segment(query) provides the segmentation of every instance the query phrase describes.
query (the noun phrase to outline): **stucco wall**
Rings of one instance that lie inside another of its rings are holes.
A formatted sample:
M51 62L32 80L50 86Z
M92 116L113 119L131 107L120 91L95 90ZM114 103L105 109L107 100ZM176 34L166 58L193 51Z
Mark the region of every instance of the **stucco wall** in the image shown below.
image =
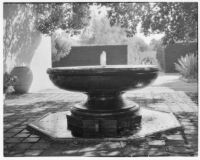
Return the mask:
M176 63L178 59L182 56L185 56L187 54L193 53L198 50L198 44L196 43L191 43L187 44L183 43L178 43L176 44L167 46L167 47L157 50L157 57L159 57L158 59L164 72L168 73L172 73L176 72L174 63Z
M32 12L30 8L28 8L25 4L21 3L4 3L3 8L3 18L4 26L3 31L4 35L3 36L4 48L3 53L4 51L4 71L8 71L9 72L13 67L18 66L24 65L29 66L33 57L34 53L41 41L41 34L35 29L34 24L34 17Z
M47 36L42 35L41 41L37 48L31 61L30 67L32 71L33 75L33 81L31 86L29 92L36 92L45 89L54 88L54 86L51 81L50 82L49 76L47 73L47 69L50 68L51 68L51 38Z

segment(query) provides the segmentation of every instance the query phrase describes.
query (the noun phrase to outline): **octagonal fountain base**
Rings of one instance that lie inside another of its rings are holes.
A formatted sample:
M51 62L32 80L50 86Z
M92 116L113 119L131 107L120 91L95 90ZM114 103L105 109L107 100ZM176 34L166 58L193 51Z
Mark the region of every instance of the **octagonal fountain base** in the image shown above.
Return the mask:
M119 134L115 134L116 130L116 125L117 125L115 121L107 120L104 121L104 128L100 129L96 129L99 127L95 126L100 123L93 121L88 121L82 122L86 124L90 128L80 127L75 130L75 134L80 134L84 137L75 136L69 128L68 124L69 118L66 118L71 116L71 112L69 111L64 112L50 113L35 121L29 124L28 123L28 128L40 134L46 135L53 140L62 142L70 140L86 140L90 139L90 140L94 139L96 141L97 139L104 140L114 141L119 140L137 140L153 134L160 133L176 129L181 129L181 125L174 115L171 113L159 111L144 108L140 108L140 113L142 117L140 125L136 126L132 131L127 134L125 129ZM129 122L134 123L134 127L136 122ZM104 137L105 133L108 135ZM95 139L95 135L97 136Z

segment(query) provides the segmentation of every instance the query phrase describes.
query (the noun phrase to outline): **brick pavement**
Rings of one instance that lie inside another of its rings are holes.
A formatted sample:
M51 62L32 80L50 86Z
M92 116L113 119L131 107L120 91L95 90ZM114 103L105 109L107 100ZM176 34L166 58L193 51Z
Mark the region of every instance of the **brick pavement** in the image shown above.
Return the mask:
M192 101L184 92L180 91L174 92L176 91L163 87L147 87L149 88L133 91L128 91L124 96L140 104L141 106L163 111L172 111L176 116L182 125L184 130L178 131L176 130L146 137L143 141L127 142L122 141L116 142L85 142L69 141L69 143L56 143L45 137L39 136L35 133L31 132L26 129L26 124L36 119L49 112L66 111L74 104L83 100L87 97L83 94L68 92L61 92L25 94L20 96L12 95L6 98L4 108L4 156L8 157L35 156L124 156L135 156L133 157L144 156L197 156L198 152L198 113L197 104Z

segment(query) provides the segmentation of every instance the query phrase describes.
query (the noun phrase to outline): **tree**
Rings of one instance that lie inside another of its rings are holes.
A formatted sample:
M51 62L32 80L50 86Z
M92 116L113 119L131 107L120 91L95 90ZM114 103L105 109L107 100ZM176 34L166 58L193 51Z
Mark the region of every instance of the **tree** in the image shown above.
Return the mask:
M51 35L55 30L60 28L61 29L65 30L67 32L73 32L72 34L78 30L79 30L88 25L89 23L90 18L89 3L40 3L36 4L33 4L33 10L36 16L35 26L41 33Z
M141 19L142 16L148 14L148 13L150 9L150 3L129 3L125 2L127 3L101 3L101 5L106 6L108 9L108 17L110 20L110 22L111 26L116 25L116 24L122 26L120 27L126 29L127 37L133 37L135 34L137 30L137 25L140 23Z
M128 36L133 36L136 32L136 28L140 21L142 24L142 30L146 36L147 35L153 33L164 33L165 35L163 39L163 44L173 43L177 41L184 41L197 40L197 35L198 13L198 3L196 2L191 3L187 2L163 2L149 3L101 3L101 5L105 5L109 8L108 12L108 16L110 20L111 25L118 24L123 28L125 28Z
M148 13L150 9L150 4L148 3L107 3L103 2L95 3L79 3L76 2L72 3L40 3L34 6L35 13L37 14L37 19L36 26L38 30L45 34L50 34L56 30L56 29L60 28L66 31L66 32L79 30L82 29L88 25L90 21L90 6L95 5L100 6L98 7L105 6L107 9L108 17L110 21L111 26L118 25L122 28L124 28L126 31L128 37L132 37L136 32L136 28L138 24L141 20L141 18L143 15Z
M197 39L197 35L198 13L198 4L197 2L193 3L184 2L160 2L158 3L153 3L151 7L150 12L142 16L142 24L143 32L147 35L150 33L165 33L165 35L163 39L163 44L168 44L173 43L177 41L186 41L195 40Z
M127 39L126 32L119 26L115 25L111 27L109 19L107 17L103 17L99 18L97 15L93 15L91 20L90 25L84 29L81 35L82 43L92 44L101 45L108 45L125 44L127 43Z
M150 46L152 50L157 51L158 48L162 46L162 41L160 40L152 39L149 45Z

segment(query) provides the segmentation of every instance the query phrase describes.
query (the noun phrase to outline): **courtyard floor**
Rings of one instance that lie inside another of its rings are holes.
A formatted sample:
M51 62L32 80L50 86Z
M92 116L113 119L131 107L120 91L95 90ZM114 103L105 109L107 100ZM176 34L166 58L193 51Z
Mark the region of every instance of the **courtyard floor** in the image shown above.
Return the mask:
M170 132L163 132L152 136L148 136L141 140L132 142L126 141L104 142L106 141L83 141L69 140L69 142L61 143L55 142L43 136L40 136L27 130L26 125L31 122L50 112L67 111L74 104L83 100L87 97L80 93L71 92L55 89L45 90L38 93L32 93L21 95L10 95L5 99L4 106L4 156L8 157L27 156L107 156L132 156L136 157L143 156L141 157L150 156L198 156L198 120L197 83L189 84L179 80L176 75L169 75L169 77L163 77L166 75L161 75L155 83L151 86L143 89L126 92L124 96L138 103L141 107L149 108L160 111L173 112L182 125L182 130L174 130Z

